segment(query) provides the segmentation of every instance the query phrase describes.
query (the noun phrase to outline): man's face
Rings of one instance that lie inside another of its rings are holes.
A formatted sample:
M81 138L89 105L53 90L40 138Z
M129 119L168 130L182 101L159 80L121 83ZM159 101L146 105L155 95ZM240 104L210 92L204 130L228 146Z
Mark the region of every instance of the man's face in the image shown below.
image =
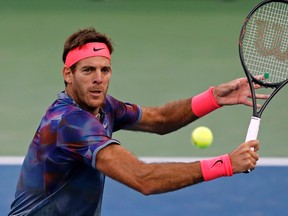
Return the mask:
M63 70L63 75L65 80L68 84L66 90L69 96L73 98L73 100L83 108L92 113L97 114L100 106L102 105L105 100L109 85L110 80L112 73L111 63L109 59L104 57L98 56L96 57L91 57L83 59L78 62L75 70L73 73L69 68L65 67Z

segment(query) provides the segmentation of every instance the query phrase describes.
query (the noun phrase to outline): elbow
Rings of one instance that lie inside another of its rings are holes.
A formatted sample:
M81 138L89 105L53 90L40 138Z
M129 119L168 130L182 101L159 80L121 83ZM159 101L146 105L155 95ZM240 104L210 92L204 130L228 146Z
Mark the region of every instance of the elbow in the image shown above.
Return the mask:
M169 128L171 129L166 128L163 124L163 126L161 125L155 133L158 135L164 135L168 134L177 130L177 128Z
M158 193L157 192L157 188L155 184L151 181L142 176L141 178L131 179L130 177L130 181L129 181L126 183L125 184L132 189L133 189L138 192L146 196L147 196Z
M153 180L153 177L152 179L147 176L143 176L140 178L138 178L137 183L133 185L136 186L133 188L142 194L146 196L152 195L154 194L158 194L164 192L163 185L158 181Z
M166 126L170 124L163 122L159 122L155 128L154 134L155 133L158 135L165 135L173 131L175 130L173 129L172 129L169 127Z
M166 134L169 133L163 130L159 130L155 132L157 135L161 135L161 136Z
M150 185L146 183L147 184L143 184L139 185L139 187L135 189L143 195L147 196L152 195L157 193L158 192L154 189L156 188L151 187L151 185Z

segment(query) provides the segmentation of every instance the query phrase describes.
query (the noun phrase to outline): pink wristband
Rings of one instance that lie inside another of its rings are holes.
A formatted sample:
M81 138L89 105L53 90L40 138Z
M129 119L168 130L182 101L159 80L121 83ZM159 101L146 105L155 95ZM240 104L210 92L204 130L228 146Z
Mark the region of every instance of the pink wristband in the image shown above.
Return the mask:
M218 105L213 95L213 91L214 87L210 87L208 90L200 94L193 97L191 101L191 107L193 112L197 117L201 117L221 107L221 106Z
M203 160L200 161L202 173L203 177L205 181L213 180L213 179L224 176L232 176L233 174L232 166L231 163L230 158L228 154L224 154L226 155L219 156L211 159Z

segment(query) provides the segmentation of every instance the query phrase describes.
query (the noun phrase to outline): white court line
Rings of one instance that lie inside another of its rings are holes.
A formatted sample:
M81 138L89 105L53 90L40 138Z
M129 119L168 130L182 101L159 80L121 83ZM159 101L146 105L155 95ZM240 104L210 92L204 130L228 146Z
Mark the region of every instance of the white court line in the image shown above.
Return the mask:
M205 157L156 157L140 157L140 159L148 163L155 162L191 162L206 159ZM265 158L260 158L257 165L262 166L288 166L288 158L280 157L263 157ZM23 161L24 157L20 156L0 156L0 165L21 165Z
M1 156L0 159L0 165L21 165L23 161L24 157L18 156Z
M158 157L160 158L154 157L142 157L144 158L139 158L146 162L170 162L174 161L179 162L190 162L197 161L209 158L209 157L168 157ZM263 157L262 159L261 157L257 163L258 166L288 166L288 158L280 157Z

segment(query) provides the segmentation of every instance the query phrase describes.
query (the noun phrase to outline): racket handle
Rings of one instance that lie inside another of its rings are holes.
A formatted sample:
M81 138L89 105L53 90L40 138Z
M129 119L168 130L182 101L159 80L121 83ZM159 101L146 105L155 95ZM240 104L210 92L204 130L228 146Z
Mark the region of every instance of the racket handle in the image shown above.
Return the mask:
M261 119L257 117L253 116L252 115L250 122L246 136L245 142L252 140L253 140L257 139L258 135L259 128L260 124L260 121Z
M261 119L257 117L253 116L252 115L250 122L246 136L245 142L252 140L253 140L257 139L260 125L260 121ZM250 169L245 172L246 173L250 173L251 171ZM254 151L254 147L250 147L252 148L250 149Z

